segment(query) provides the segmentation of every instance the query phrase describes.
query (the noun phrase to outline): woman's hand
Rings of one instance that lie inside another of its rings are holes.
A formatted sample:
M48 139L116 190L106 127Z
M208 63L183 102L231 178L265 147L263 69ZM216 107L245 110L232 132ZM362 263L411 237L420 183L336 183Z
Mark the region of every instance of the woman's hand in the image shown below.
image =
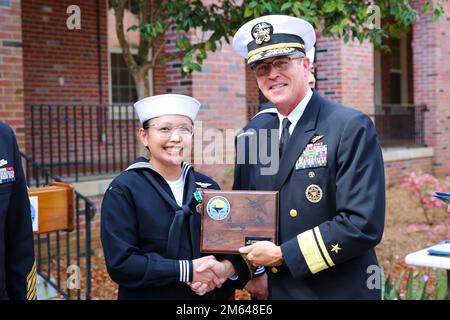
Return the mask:
M212 256L208 256L193 261L194 267L194 277L192 283L190 284L191 288L195 293L199 295L203 295L212 290L216 288L220 288L225 281L235 273L234 267L232 265L230 261L226 260L220 262L216 260Z

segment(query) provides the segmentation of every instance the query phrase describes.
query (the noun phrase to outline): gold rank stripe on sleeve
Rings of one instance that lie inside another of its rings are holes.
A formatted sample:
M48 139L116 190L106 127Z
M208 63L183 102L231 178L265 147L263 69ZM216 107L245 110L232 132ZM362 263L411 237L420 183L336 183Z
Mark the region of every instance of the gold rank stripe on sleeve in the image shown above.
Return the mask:
M32 267L27 277L27 300L36 300L37 298L37 279L36 266L36 262L35 260Z
M310 229L298 235L297 238L299 244L300 250L312 274L317 273L330 267L335 265L334 264L327 252L323 253L325 248L322 237L321 238L320 230L316 226L317 230Z
M314 229L314 233L316 237L318 243L322 253L326 260L327 264L331 267L335 265L335 264L331 258L327 250L322 237L321 234L319 227L315 227Z

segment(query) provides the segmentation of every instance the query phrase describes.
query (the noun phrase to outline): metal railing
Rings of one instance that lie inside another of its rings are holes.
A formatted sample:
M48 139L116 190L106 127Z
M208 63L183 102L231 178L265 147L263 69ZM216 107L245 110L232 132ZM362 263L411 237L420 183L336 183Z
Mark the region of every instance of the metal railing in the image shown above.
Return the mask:
M26 112L27 153L49 171L57 174L67 180L78 181L80 177L93 175L117 173L126 168L129 163L137 157L137 131L139 127L139 122L131 105L61 105L27 104L25 108Z
M381 147L394 147L405 146L409 147L420 146L425 146L425 120L426 112L430 110L425 105L395 104L386 104L376 106L374 116L373 114L376 129L381 142Z
M91 296L91 221L95 215L96 209L94 203L84 196L75 191L75 230L71 232L61 231L52 232L35 236L37 272L41 276L65 299L85 299L89 300ZM22 157L25 161L25 170L28 187L39 187L47 184L53 181L62 181L61 177L54 175L43 166L21 152ZM73 278L73 285L69 285L70 280L69 277Z

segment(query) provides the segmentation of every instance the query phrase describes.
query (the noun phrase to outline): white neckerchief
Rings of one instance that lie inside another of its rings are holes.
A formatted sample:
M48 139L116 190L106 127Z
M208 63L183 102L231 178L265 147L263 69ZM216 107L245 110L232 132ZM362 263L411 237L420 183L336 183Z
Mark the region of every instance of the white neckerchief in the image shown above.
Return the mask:
M297 106L290 113L287 117L288 118L291 124L289 128L289 132L291 136L298 122L303 114L305 109L311 98L313 93L311 89L309 87L308 90L305 96ZM286 116L280 114L277 110L277 114L279 119L279 138L281 138L282 128L282 122L285 117L286 119Z

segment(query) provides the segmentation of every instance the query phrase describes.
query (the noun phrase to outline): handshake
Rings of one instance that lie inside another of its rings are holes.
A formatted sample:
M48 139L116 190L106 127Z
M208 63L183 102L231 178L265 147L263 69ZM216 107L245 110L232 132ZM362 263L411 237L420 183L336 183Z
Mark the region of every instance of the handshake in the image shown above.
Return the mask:
M193 260L193 275L192 282L188 283L194 292L199 295L203 295L217 288L220 288L224 282L235 274L235 270L233 266L229 260L217 261L214 256L210 255Z

